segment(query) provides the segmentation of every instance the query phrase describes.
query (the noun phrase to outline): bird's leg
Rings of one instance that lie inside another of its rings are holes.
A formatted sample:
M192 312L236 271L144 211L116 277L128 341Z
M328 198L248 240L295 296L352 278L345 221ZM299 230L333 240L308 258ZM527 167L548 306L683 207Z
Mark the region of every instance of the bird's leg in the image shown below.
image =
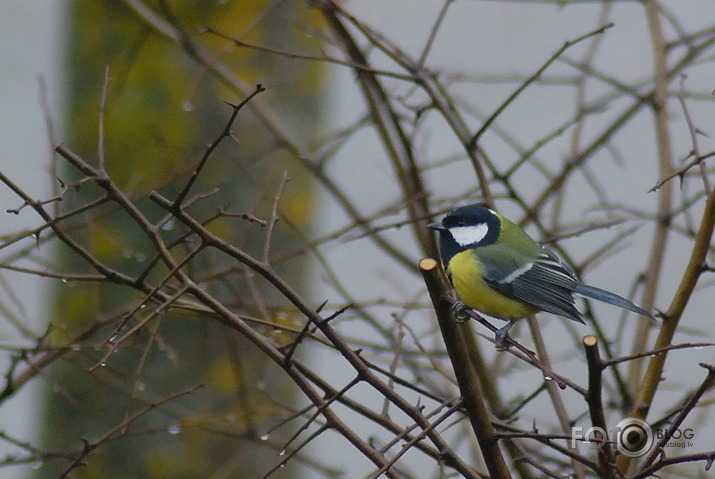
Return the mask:
M507 324L499 329L495 333L495 341L498 347L504 349L506 348L506 340L508 336L509 331L513 326L516 323L517 319L509 319Z
M469 319L469 317L466 312L468 308L464 302L458 300L451 304L451 312L456 322L460 323L465 322Z

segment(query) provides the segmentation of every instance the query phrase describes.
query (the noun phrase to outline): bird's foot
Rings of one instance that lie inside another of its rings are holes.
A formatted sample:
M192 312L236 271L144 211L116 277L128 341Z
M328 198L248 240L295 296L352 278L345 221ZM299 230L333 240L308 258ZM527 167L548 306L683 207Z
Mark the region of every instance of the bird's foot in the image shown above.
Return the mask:
M469 318L467 313L468 307L466 304L461 301L455 301L451 307L451 311L452 315L456 322L461 323L466 322Z
M505 350L510 346L506 343L509 338L509 331L515 323L517 321L514 319L510 319L506 325L499 329L495 333L495 342L498 350Z

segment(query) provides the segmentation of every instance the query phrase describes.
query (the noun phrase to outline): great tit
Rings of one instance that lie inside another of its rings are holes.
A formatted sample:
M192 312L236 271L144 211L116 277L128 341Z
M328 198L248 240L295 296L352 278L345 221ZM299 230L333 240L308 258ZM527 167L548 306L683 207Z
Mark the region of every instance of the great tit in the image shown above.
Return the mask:
M503 346L509 330L517 320L541 311L553 313L584 324L580 312L575 308L574 295L579 295L608 303L653 319L651 314L628 300L615 294L580 282L571 268L533 239L522 229L497 212L479 204L454 208L440 221L427 225L439 232L440 253L443 266L461 300L468 306L489 316L509 322L495 333L496 344Z

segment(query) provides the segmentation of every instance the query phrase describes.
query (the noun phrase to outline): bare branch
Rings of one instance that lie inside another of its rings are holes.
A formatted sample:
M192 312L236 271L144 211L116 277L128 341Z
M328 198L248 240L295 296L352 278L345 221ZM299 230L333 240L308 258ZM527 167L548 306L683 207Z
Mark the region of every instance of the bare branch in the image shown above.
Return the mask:
M204 167L214 151L224 139L232 137L232 128L240 110L256 96L266 90L261 84L257 84L253 92L239 103L235 104L227 103L233 110L231 115L224 128L220 133L209 145L198 164L191 174L189 179L184 187L179 194L175 202L177 208L181 206L193 185L197 179L201 171Z

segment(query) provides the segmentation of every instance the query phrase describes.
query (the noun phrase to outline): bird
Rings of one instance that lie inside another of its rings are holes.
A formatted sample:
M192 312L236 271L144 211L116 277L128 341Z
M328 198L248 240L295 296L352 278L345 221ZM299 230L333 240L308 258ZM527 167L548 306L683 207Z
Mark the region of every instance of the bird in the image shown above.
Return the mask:
M504 348L509 331L516 321L541 311L552 313L580 323L585 324L581 314L575 305L575 295L598 300L655 320L652 314L628 300L614 293L580 282L573 270L557 256L533 239L521 228L499 213L482 204L473 204L455 208L447 213L441 220L426 225L438 232L441 263L462 303L456 303L455 314L465 305L488 316L507 321L506 325L495 332L495 343Z

